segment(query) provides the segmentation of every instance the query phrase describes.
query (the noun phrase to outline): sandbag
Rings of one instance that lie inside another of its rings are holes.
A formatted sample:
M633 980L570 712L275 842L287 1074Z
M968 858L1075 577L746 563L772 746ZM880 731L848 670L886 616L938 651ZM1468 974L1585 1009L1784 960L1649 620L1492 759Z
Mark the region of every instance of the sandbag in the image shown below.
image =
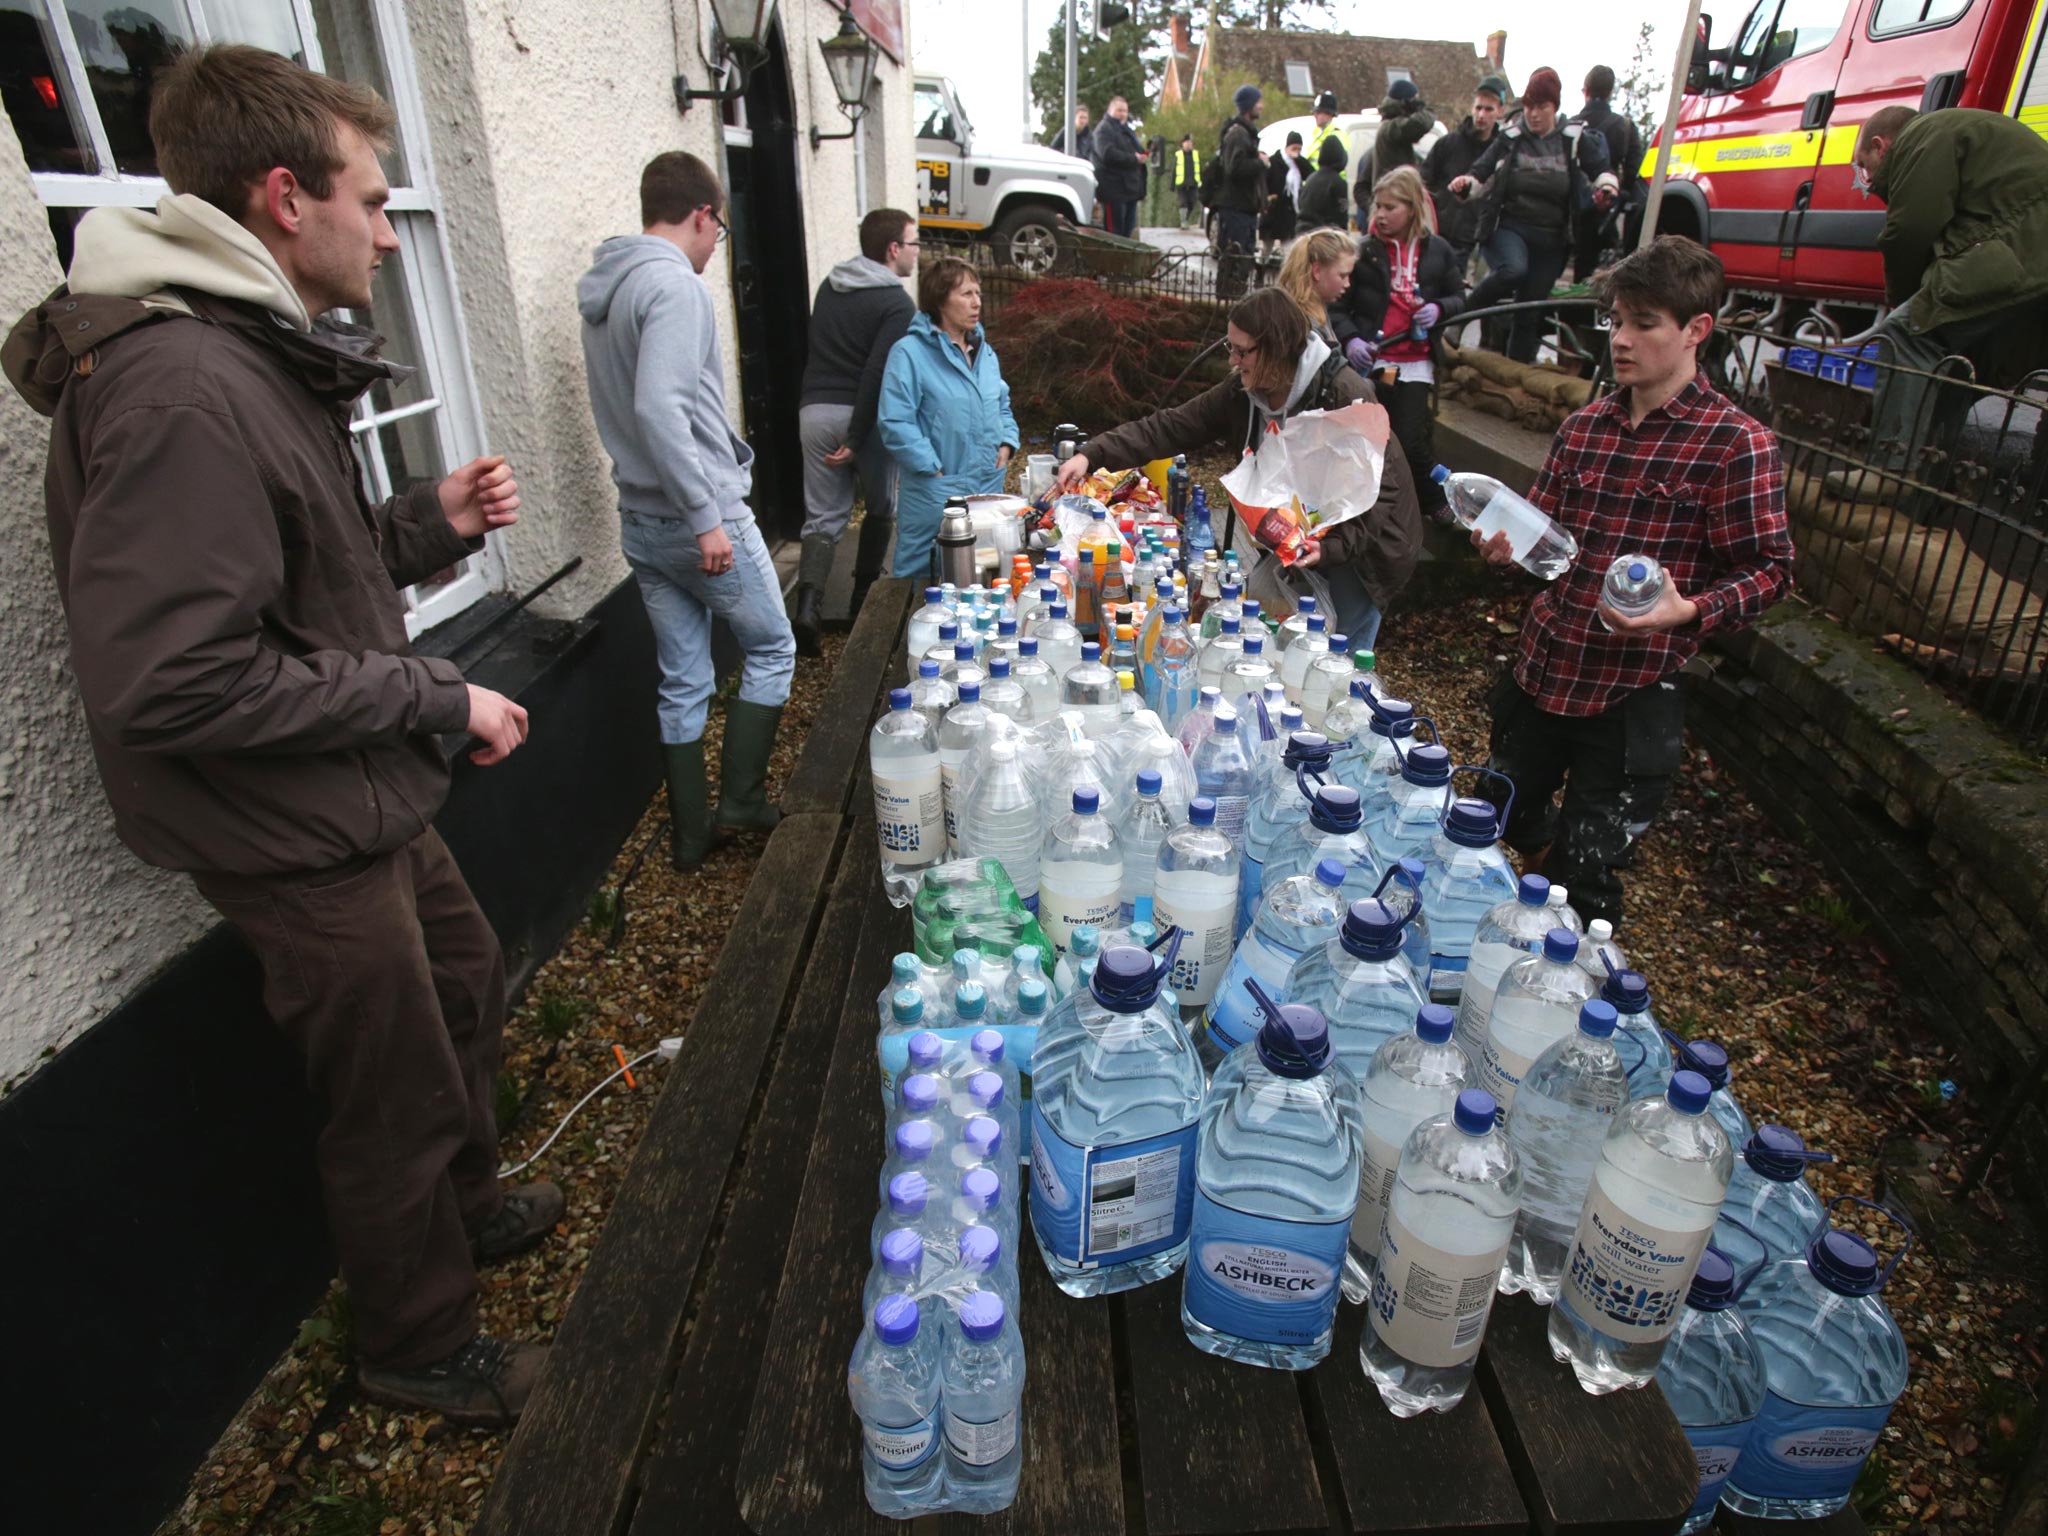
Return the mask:
M1999 654L2021 633L2040 627L2044 601L2019 581L2001 575L1969 548L1963 536L1954 530L1910 528L1852 546L1852 559L1863 567L1868 585L1864 621L1877 630L1979 656Z

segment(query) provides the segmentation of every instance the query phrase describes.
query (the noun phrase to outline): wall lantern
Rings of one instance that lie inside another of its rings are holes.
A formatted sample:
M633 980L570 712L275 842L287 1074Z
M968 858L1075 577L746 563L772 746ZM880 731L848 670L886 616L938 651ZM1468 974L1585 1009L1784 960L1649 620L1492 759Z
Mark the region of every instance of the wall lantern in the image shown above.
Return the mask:
M750 71L766 58L769 31L773 21L776 0L710 0L715 26L715 40L733 76L732 84L724 89L692 90L684 74L674 76L674 91L679 111L687 114L692 100L710 100L722 103L734 101L744 92ZM711 65L715 77L722 65Z
M864 114L877 67L877 50L873 42L860 30L849 13L843 13L837 33L829 38L821 38L819 45L838 100L839 110L855 126ZM814 152L822 142L852 138L857 130L853 125L841 133L825 134L813 123L808 133Z

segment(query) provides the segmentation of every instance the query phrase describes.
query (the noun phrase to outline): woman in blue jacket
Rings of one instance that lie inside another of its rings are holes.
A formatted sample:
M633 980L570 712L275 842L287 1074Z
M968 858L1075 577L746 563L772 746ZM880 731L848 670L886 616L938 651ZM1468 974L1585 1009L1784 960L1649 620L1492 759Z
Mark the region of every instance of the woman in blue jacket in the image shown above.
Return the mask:
M1021 440L997 358L980 325L981 293L973 267L959 258L945 257L920 265L917 314L890 353L883 380L877 426L900 471L893 575L925 579L944 507L948 498L1002 492L1007 466Z

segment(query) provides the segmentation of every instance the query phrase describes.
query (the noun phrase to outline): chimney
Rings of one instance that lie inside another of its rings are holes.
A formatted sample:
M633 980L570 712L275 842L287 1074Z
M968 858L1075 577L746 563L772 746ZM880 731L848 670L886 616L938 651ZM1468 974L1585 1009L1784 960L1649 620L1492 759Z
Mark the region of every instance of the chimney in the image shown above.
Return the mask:
M1505 29L1492 31L1486 38L1485 55L1489 72L1505 76L1506 70L1504 59L1507 36Z
M1175 12L1170 19L1170 60L1175 62L1191 54L1192 48L1189 30L1191 18L1188 12Z

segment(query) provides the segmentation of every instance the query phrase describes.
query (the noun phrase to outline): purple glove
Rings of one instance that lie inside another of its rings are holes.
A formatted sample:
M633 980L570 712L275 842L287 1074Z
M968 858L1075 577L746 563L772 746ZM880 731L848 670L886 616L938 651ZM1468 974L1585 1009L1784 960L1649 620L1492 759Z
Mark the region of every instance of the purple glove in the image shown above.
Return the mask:
M1370 369L1376 358L1377 350L1373 342L1363 337L1355 337L1346 346L1345 355L1350 364L1360 373L1365 373Z
M1412 325L1426 331L1433 331L1441 317L1441 307L1435 302L1426 302L1413 312L1411 319Z

